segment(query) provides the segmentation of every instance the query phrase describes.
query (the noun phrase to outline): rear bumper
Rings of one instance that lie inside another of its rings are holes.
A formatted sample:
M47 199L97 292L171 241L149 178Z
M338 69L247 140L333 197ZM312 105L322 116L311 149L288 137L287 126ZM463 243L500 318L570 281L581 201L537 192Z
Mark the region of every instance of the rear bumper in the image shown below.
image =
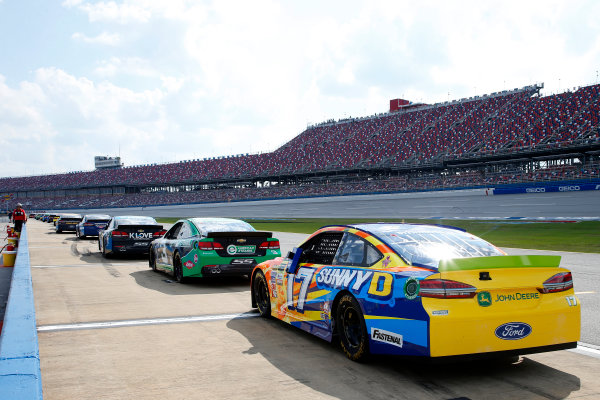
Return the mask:
M203 276L243 276L251 274L256 264L247 266L245 265L241 266L237 265L225 264L220 265L212 265L202 266L201 271Z
M145 254L149 253L150 249L150 242L142 242L145 244L143 245L136 244L141 242L133 242L129 243L115 242L113 240L112 249L112 253L117 254Z
M56 226L56 230L59 231L71 231L75 232L76 230L76 225L65 225L59 224Z
M569 306L564 297L574 295L570 293L547 295L543 301L535 307L528 309L520 309L516 307L495 312L487 308L471 309L472 313L463 313L448 306L446 315L430 315L429 328L430 336L429 340L430 356L435 357L441 357L484 353L511 352L515 354L524 354L566 348L573 348L580 337L580 307L578 301L576 306ZM503 336L502 332L507 325L523 327L523 335L512 336Z

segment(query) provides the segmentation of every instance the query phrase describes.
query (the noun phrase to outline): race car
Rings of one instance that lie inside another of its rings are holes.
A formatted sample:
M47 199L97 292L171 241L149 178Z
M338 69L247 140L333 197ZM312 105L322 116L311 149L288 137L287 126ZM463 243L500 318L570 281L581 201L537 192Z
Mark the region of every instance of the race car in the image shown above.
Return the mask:
M285 258L279 258L259 264L252 273L251 304L265 317L274 317L329 341L338 340L343 350L351 360L360 361L372 354L419 356L435 358L511 356L572 348L576 347L580 336L580 303L574 293L572 274L568 269L559 267L560 256L510 256L482 239L457 228L440 226L385 223L372 223L343 226L327 226L317 231Z
M59 233L67 231L76 231L76 227L78 223L82 220L82 216L78 214L61 214L59 218L55 221L55 229L56 233Z
M189 277L224 276L249 276L257 264L281 256L279 239L272 238L272 232L258 232L249 224L240 220L224 218L190 218L177 221L163 237L152 242L149 257L149 265L154 271L161 270L170 273L175 277L176 281L182 283Z
M110 221L106 229L99 231L98 242L99 249L103 256L107 258L115 254L147 254L152 240L162 237L166 232L163 228L154 218L145 216L115 216Z
M99 231L106 228L111 218L111 215L99 214L93 214L91 215L84 215L81 221L77 224L76 229L76 236L81 239L82 239L88 236L98 236Z

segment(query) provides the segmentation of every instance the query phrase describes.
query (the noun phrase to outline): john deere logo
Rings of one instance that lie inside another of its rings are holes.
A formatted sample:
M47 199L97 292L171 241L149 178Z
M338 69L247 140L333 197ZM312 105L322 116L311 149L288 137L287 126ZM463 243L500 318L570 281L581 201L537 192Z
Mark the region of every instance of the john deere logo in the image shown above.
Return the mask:
M478 304L483 307L487 307L491 305L492 303L492 298L490 293L486 291L481 291L483 292L479 292L477 296Z

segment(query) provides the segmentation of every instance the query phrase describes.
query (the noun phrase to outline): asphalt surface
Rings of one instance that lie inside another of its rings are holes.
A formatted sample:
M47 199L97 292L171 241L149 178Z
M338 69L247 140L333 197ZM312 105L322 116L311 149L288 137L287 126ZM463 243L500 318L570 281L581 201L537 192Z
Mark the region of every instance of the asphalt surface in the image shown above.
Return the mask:
M540 218L579 218L600 219L600 191L566 192L501 195L486 195L486 189L452 191L403 193L375 195L345 196L297 199L256 201L153 207L139 207L93 210L71 210L78 213L108 212L112 215L134 214L167 217L201 216L283 218L303 218L310 217L333 218L377 218L500 218L517 217Z
M360 364L349 361L339 348L279 321L260 318L250 307L249 287L247 280L197 280L184 285L174 283L169 275L151 271L145 258L102 259L95 240L77 240L73 234L55 234L49 224L33 221L28 224L29 241L44 395L44 400L95 399L323 399L533 399L600 398L600 381L596 378L600 367L600 352L561 351L524 356L516 362L457 363L438 365L401 358L376 358L368 363ZM277 232L285 253L307 236Z

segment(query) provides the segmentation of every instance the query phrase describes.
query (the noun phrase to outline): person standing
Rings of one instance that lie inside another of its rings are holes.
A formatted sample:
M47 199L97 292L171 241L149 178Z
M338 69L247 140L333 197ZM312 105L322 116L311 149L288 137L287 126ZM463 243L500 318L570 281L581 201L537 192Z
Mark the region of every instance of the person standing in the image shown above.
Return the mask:
M21 232L22 226L27 220L27 215L23 209L21 203L17 203L16 209L13 211L12 215L12 219L14 223L15 227L15 232Z

